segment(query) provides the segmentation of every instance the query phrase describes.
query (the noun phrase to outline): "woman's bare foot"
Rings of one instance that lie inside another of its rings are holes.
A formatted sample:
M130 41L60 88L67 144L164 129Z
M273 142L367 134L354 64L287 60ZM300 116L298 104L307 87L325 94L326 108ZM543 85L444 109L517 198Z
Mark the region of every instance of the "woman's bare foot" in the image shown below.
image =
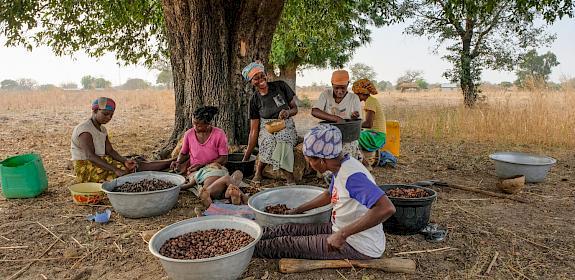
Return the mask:
M208 190L205 189L207 188L202 187L199 191L199 197L201 200L202 205L207 208L211 205L212 201L210 194Z
M225 196L226 198L230 198L233 205L240 205L242 202L242 196L241 198L242 193L241 192L237 186L233 184L230 184L226 191Z

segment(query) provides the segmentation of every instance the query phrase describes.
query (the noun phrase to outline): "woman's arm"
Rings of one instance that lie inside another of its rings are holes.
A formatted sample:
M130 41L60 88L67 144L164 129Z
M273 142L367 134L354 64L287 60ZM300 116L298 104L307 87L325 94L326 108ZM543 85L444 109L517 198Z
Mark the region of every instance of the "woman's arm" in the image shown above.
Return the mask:
M257 143L257 142L259 135L260 119L251 119L250 122L250 130L248 144L247 148L244 154L243 161L247 161L250 157Z
M279 116L280 119L286 119L290 117L295 116L298 112L298 108L294 97L289 104L290 109L288 110L283 109L285 110L280 111Z
M365 119L362 124L362 128L370 128L370 130L373 126L373 124L375 112L370 110L366 110Z
M106 137L105 146L105 150L106 154L112 157L113 159L122 163L124 163L128 160L127 159L119 154L113 147L108 137Z
M331 203L331 195L328 191L324 191L324 192L313 199L295 208L290 211L291 214L299 214L307 211L313 209L327 205Z
M340 248L344 244L347 237L375 226L385 221L395 213L396 209L386 195L382 195L372 208L367 211L366 213L353 223L332 234L328 239L328 243L331 247Z
M334 122L339 123L344 121L341 117L327 113L324 111L318 108L312 108L312 116L313 116L319 119Z
M104 160L99 157L99 156L95 154L95 150L92 136L89 132L84 132L79 135L79 142L81 148L86 154L88 160L97 166L106 170L115 172L119 176L126 174L126 172L109 164Z

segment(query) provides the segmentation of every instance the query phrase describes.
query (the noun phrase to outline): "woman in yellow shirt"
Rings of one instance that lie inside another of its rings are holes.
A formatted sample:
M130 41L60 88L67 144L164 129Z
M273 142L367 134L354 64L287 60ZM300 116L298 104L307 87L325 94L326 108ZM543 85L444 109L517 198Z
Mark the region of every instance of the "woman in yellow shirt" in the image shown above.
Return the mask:
M352 90L359 97L360 101L365 102L364 111L365 111L364 118L362 125L363 130L361 132L359 140L360 148L364 156L363 163L370 169L376 158L376 151L383 147L385 145L386 137L386 118L382 107L378 100L372 96L378 94L377 90L371 81L367 79L360 79L353 84Z

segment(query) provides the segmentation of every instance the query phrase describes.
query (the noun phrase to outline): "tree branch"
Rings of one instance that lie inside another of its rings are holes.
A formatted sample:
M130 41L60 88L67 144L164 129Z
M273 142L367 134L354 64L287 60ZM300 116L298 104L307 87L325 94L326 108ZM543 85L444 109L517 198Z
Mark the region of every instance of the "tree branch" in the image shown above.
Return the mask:
M463 28L460 24L460 23L456 21L455 17L451 10L447 9L447 7L444 2L443 2L440 0L436 0L436 1L442 8L442 10L445 15L448 22L455 27L455 28L461 37L462 36L465 34L465 30Z
M499 22L502 11L506 9L507 5L510 2L504 2L501 6L500 8L495 14L491 21L490 25L483 31L479 33L478 38L475 44L474 49L471 55L473 57L477 57L479 54L479 49L484 38L495 26L499 24Z

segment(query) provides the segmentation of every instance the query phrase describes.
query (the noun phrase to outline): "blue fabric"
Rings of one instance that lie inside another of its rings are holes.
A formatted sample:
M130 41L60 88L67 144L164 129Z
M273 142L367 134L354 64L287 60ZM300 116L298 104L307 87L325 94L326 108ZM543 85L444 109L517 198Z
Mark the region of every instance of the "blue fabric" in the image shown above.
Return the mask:
M385 193L382 189L378 187L375 183L368 178L366 174L359 172L355 173L348 177L346 184L346 188L350 195L350 197L356 200L368 208L372 208L375 204Z
M397 163L397 159L394 155L387 151L382 151L379 155L377 166L383 167L387 165L389 165L392 167L396 167Z
M305 136L303 144L303 155L311 157L316 157L326 159L332 159L337 157L341 154L343 146L342 145L342 138L341 131L337 127L326 124L321 124L311 129Z

